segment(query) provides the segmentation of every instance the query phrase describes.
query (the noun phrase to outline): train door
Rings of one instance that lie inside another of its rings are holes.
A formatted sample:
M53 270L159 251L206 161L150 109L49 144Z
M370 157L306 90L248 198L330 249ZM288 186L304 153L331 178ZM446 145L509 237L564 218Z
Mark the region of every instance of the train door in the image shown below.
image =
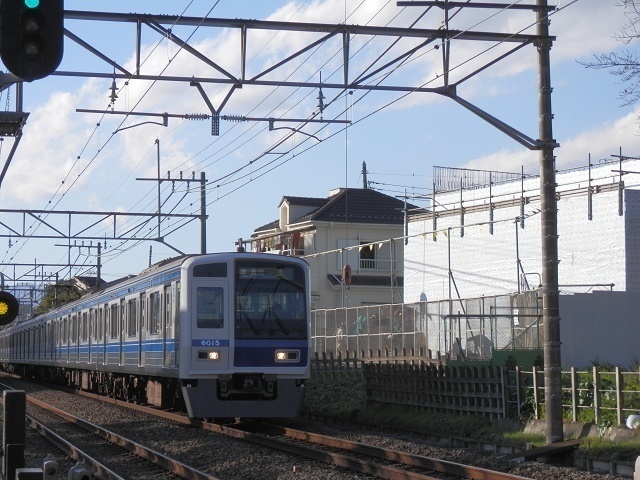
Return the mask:
M70 352L71 348L70 343L70 331L71 317L67 315L64 320L63 342L65 347L64 352L64 359L68 364L70 360Z
M146 327L144 345L145 345L143 361L145 366L163 367L163 350L164 346L162 324L163 326L163 315L162 290L158 290L150 292L146 300L145 329Z
M191 339L191 349L190 368L191 372L203 373L225 371L230 367L229 348L230 344L231 324L229 312L231 307L228 298L228 282L226 278L202 278L194 277L191 284L190 299L191 307L188 309L190 313Z
M71 319L71 324L70 346L71 352L69 361L75 363L78 361L78 351L79 353L78 344L78 330L79 332L78 325L79 323L78 318L79 314L74 314Z
M100 324L102 317L102 309L98 306L97 308L92 310L93 314L92 319L92 332L91 330L92 338L92 351L91 359L90 363L97 366L100 355L100 330L101 326Z
M118 327L119 349L119 364L124 366L125 362L125 349L124 351L125 343L125 335L126 313L126 303L124 299L121 299L120 303L119 312L119 323Z
M100 306L97 314L98 333L96 343L97 347L96 362L96 367L101 361L104 363L106 347L106 343L105 342L107 325L106 320L108 309L109 308L105 305Z
M110 305L109 322L110 326L107 353L106 357L107 359L107 364L118 364L120 356L118 348L119 348L120 336L119 330L120 330L120 303L113 303Z
M87 363L89 356L89 315L87 311L83 311L81 315L78 316L79 320L79 330L78 353L78 363Z
M97 314L95 309L91 308L89 311L88 327L89 325L88 340L87 342L88 346L88 350L87 363L91 364L95 364L95 358L97 354L95 336L96 338L96 322Z
M145 365L146 358L145 357L146 355L145 348L147 340L147 310L146 301L147 297L145 293L141 293L139 300L139 311L138 334L138 365L141 366Z
M40 345L41 335L41 327L36 327L35 331L34 342L35 353L33 358L37 359L35 360L40 360L41 344Z
M162 326L162 345L163 367L168 368L175 367L178 348L176 341L176 336L178 331L177 324L179 316L179 289L180 283L178 282L165 286L162 298L162 308L163 312L161 316Z

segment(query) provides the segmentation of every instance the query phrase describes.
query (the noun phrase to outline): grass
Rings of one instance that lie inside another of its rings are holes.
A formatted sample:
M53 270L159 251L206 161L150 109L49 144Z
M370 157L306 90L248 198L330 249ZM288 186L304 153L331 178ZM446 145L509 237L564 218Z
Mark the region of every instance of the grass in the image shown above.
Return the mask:
M315 376L308 382L304 408L305 413L323 415L342 420L370 425L382 428L405 430L423 434L448 437L453 436L502 445L519 446L523 448L527 443L538 447L546 443L543 435L524 432L524 424L510 421L491 422L488 418L479 416L436 413L426 412L400 405L388 404L367 404L364 377L347 372L342 372L333 377L329 376ZM636 439L629 441L614 442L601 438L593 438L585 439L577 453L590 458L635 462L640 450L640 434Z

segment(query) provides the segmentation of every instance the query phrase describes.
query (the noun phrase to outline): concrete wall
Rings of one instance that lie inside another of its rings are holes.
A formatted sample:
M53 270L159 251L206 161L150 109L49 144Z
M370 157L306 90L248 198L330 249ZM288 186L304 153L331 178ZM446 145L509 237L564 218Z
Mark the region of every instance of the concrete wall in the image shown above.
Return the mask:
M561 362L563 366L582 368L589 367L596 363L608 363L627 368L637 368L640 357L640 297L637 293L613 291L615 292L597 292L560 296Z

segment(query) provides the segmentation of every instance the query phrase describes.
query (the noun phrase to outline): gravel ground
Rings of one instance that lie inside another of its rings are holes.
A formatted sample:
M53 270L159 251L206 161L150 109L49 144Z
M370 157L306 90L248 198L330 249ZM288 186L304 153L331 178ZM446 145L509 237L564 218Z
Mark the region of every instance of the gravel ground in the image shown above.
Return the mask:
M146 445L166 455L198 468L213 476L227 480L244 479L290 479L329 480L367 479L374 478L367 475L356 475L342 469L304 458L292 457L286 454L214 433L177 425L145 414L98 402L92 399L31 385L11 379L3 382L25 391L34 397L138 442ZM50 453L54 454L60 465L59 480L67 479L69 470L76 462L68 460L35 433L28 430L25 461L27 467L41 467L43 458ZM138 478L133 471L130 479Z
M348 480L373 478L366 475L359 475L310 460L295 457L210 432L186 428L133 411L128 411L83 397L28 384L11 379L3 379L3 383L9 383L44 401L153 448L185 463L196 466L209 474L225 480L240 479L271 479ZM449 449L436 446L418 437L314 423L295 421L291 426L295 428L308 429L365 443L492 469L506 471L528 478L542 480L616 480L626 478L585 472L572 468L557 467L531 462L517 463L500 460L492 456L461 449ZM45 441L36 433L27 429L26 467L40 467L45 456L51 452L60 464L59 480L67 479L69 470L75 462L68 459ZM134 471L130 478L137 478Z

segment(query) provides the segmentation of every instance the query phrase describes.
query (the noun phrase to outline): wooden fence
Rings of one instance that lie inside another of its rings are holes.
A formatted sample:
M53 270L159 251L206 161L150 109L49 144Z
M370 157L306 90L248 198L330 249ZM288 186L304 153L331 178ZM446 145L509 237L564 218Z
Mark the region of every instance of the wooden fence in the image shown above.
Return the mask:
M426 411L470 415L480 415L495 419L507 417L512 418L542 418L544 410L544 372L535 366L531 372L520 369L510 370L503 366L462 366L450 367L437 362L425 361L424 357L418 356L409 359L391 355L387 352L364 358L334 356L330 354L316 355L312 365L312 376L336 377L350 375L365 379L367 402L373 403L377 402L403 405ZM574 368L562 374L563 415L566 420L603 425L624 425L628 416L632 414L640 414L640 371L623 371L618 367L610 371L594 366L590 371L579 371Z

